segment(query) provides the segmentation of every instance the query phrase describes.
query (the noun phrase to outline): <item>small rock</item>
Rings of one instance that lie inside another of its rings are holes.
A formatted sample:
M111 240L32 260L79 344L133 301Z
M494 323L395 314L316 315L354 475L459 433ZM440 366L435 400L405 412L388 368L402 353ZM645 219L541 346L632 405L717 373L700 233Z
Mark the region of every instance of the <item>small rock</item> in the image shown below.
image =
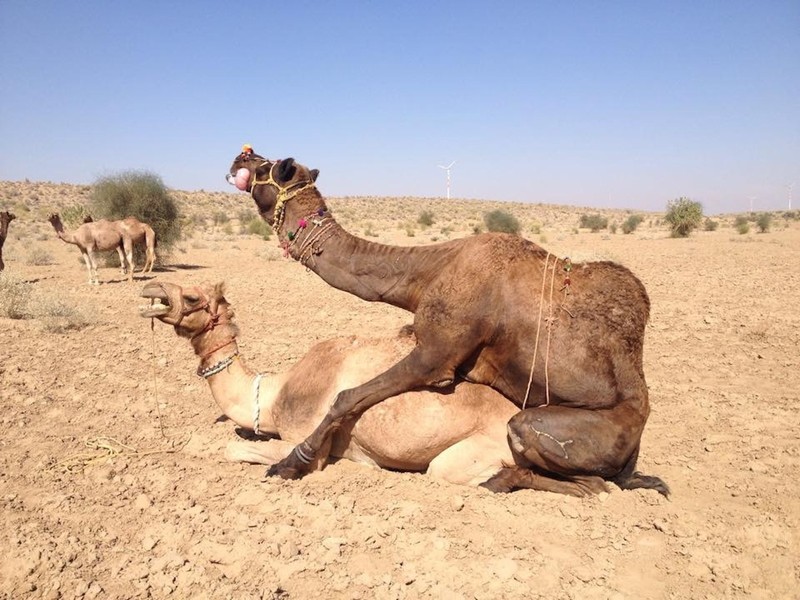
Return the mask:
M157 544L159 540L149 536L144 538L142 542L142 546L145 551L149 551L153 549Z
M134 507L139 510L145 510L152 506L152 502L148 495L143 493L138 495L134 502Z
M460 511L464 508L465 504L463 497L459 496L453 496L450 503L452 508L456 511Z

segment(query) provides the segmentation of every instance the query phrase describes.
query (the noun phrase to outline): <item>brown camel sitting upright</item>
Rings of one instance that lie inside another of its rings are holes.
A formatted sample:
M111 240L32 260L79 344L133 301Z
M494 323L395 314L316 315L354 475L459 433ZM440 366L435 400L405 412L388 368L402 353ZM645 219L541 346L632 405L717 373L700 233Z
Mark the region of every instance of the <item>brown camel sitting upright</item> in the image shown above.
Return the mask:
M6 239L10 222L16 218L16 216L8 211L0 212L0 271L4 271L4 262L2 256L2 249Z
M154 229L148 224L141 221L135 217L129 216L124 219L112 221L122 231L131 237L134 247L140 244L145 247L145 263L142 269L141 273L147 273L152 272L156 258L155 250L157 241ZM90 214L84 218L84 223L94 222ZM134 269L133 261L130 268Z
M121 265L124 271L127 264L132 264L132 238L111 222L107 220L85 222L72 232L66 231L58 214L54 213L49 216L48 220L53 226L59 238L64 242L76 245L80 250L88 271L90 284L99 284L96 261L94 255L95 251L106 251L116 249L119 255ZM133 269L128 274L129 281L133 282Z
M369 301L385 302L412 312L417 344L405 357L366 383L341 391L316 430L287 457L270 468L267 474L296 479L308 472L333 433L362 411L392 396L426 386L445 387L459 378L493 387L523 409L507 424L511 447L529 461L530 470L512 466L502 470L485 485L497 491L540 486L534 472L569 481L587 475L608 478L623 488L652 488L667 496L668 488L660 478L635 472L641 437L650 409L642 362L644 331L649 315L649 298L643 285L628 269L608 261L573 264L516 235L489 233L427 246L397 247L374 243L351 235L335 221L315 185L316 173L290 159L268 161L246 146L233 162L227 178L241 190L250 192L262 217L271 224L286 252L333 286ZM613 448L613 452L598 452L598 448Z
M239 332L230 304L225 300L222 284L185 287L169 283L150 282L140 293L152 303L140 309L140 315L172 325L179 336L188 338L200 361L197 373L206 378L214 398L226 416L243 429L281 436L268 441L230 442L226 454L229 459L269 465L286 457L316 426L339 391L363 383L383 371L414 346L410 335L390 340L363 340L352 336L319 342L285 374L258 376L243 362L236 341ZM491 387L462 382L445 391L419 390L395 396L364 412L351 426L334 432L329 449L316 455L315 468L322 468L330 458L342 457L379 467L399 470L420 471L452 483L472 485L482 484L515 459L506 440L506 423L519 409ZM590 495L606 487L601 479L589 476L566 482L540 476L540 489L578 496Z

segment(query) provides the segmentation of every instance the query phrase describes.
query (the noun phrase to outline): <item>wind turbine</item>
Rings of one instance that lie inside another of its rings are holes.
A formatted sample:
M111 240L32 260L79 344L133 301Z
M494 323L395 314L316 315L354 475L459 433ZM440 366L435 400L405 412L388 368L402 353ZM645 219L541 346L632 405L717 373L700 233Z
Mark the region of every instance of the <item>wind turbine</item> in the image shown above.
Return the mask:
M792 208L792 194L795 183L794 182L789 184L788 185L788 197L789 209L791 212Z
M454 160L448 166L438 165L438 167L443 169L446 171L447 183L447 200L450 200L450 170L456 161Z

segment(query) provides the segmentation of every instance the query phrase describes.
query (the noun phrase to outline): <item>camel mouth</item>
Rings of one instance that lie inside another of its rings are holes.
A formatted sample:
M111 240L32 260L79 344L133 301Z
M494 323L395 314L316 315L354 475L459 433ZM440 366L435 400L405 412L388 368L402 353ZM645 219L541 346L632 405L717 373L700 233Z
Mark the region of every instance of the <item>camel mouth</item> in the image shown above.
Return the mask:
M139 307L139 313L141 317L150 318L157 318L169 314L171 307L167 293L159 284L148 284L142 291L140 296L149 299L151 304Z
M228 183L235 186L239 191L249 191L251 174L247 168L242 167L242 168L237 169L235 173L229 173L225 176Z

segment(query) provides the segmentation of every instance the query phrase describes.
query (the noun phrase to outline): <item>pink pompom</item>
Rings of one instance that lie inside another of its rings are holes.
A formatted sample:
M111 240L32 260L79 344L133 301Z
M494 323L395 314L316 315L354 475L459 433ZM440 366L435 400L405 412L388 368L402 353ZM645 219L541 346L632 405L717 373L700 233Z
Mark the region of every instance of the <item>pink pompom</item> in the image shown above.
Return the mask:
M240 168L236 173L234 180L235 185L239 190L243 191L247 191L249 186L250 180L250 171L245 168Z

